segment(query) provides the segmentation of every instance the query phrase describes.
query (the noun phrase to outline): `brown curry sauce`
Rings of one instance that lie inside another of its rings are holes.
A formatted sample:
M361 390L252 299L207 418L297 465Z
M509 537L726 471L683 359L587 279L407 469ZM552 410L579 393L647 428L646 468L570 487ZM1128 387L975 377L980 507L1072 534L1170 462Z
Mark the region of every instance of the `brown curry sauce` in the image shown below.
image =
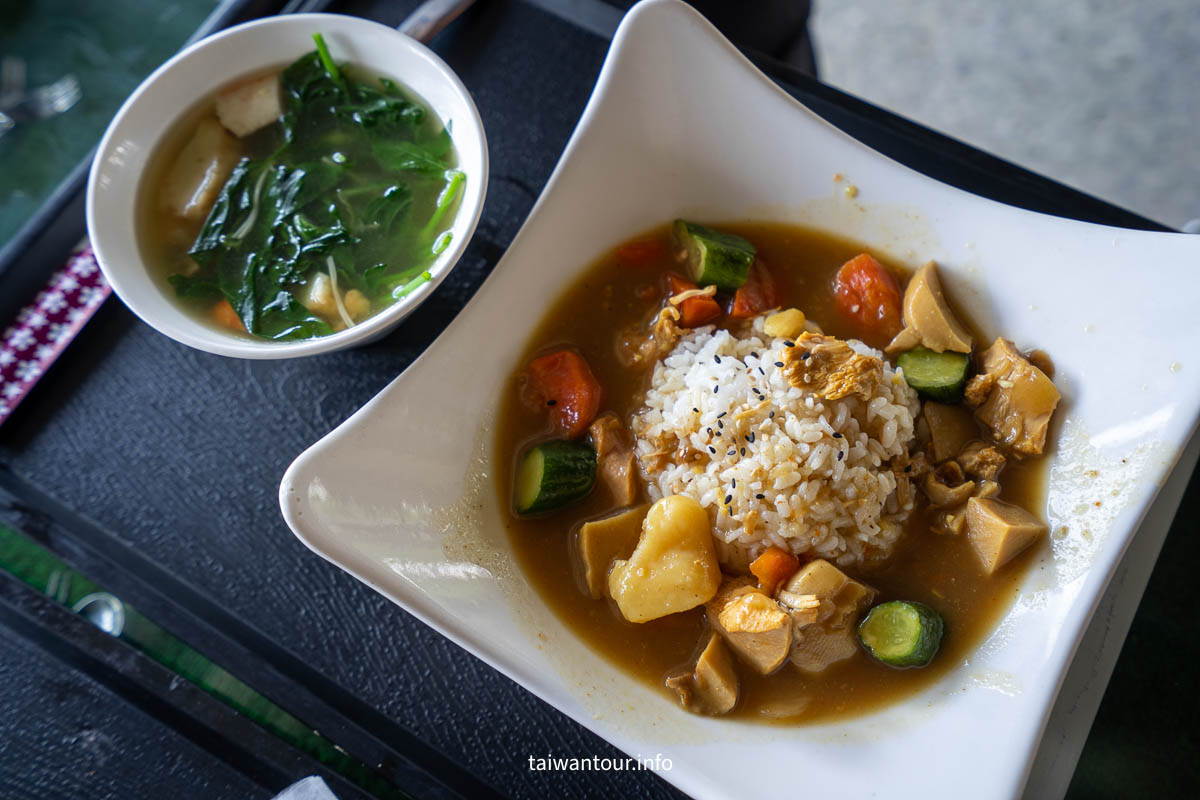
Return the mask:
M941 612L947 625L941 649L928 668L896 669L875 661L863 651L814 677L788 664L767 677L738 665L741 693L732 717L792 723L825 721L865 713L926 688L967 658L1010 606L1028 567L1044 552L1045 542L1029 549L990 577L984 574L964 536L932 534L923 504L918 503L892 556L881 566L844 569L847 573L880 591L876 602L898 599L922 601ZM653 364L636 371L623 366L616 355L620 330L647 323L660 306L662 275L679 267L670 261L650 267L632 267L611 251L587 269L545 314L502 396L496 442L497 486L502 506L509 509L517 457L529 443L551 435L545 417L526 408L519 400L519 369L540 353L567 345L584 355L604 390L603 410L615 411L626 424L639 405ZM675 702L675 695L662 684L667 674L690 668L705 626L703 607L640 624L626 622L611 600L593 600L585 592L571 543L575 529L582 522L617 510L602 483L590 496L548 516L526 519L509 512L505 523L523 573L559 618L612 664L663 692L665 702ZM778 284L783 307L795 306L833 335L853 339L857 334L833 307L832 281L839 267L864 247L811 229L778 224L725 224L720 227L752 241ZM1045 460L1010 461L1000 476L1001 498L1038 513L1044 506ZM668 241L670 229L664 225L647 235ZM992 339L976 336L978 344Z

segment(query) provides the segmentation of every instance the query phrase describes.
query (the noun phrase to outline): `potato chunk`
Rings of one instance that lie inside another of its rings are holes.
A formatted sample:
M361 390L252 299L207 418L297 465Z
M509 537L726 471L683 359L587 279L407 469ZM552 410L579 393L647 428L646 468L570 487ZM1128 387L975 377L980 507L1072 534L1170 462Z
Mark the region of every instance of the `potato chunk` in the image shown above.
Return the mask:
M242 138L276 121L283 113L279 73L272 73L231 88L218 95L215 105L217 117L221 124L237 137Z
M789 339L793 339L805 332L806 317L802 311L794 308L789 308L768 316L764 322L764 332L769 336Z
M986 573L990 575L1047 533L1048 527L1029 512L1015 505L990 498L972 498L967 502L966 519L967 538Z
M706 614L710 623L740 659L762 674L770 674L786 661L792 641L792 620L776 601L755 587L751 579L734 578L726 580L718 594L706 604Z
M712 541L711 526L707 512L694 500L685 496L664 497L652 505L647 515L639 542L629 559L616 561L609 575L609 590L623 616L631 622L644 622L693 608L706 602L716 594L721 580L719 565Z
M159 195L161 204L178 217L190 220L200 220L206 217L240 157L238 143L215 120L208 118L200 121L193 135L180 151L168 172Z
M600 599L607 594L609 569L617 558L628 558L638 543L648 506L642 505L613 515L583 523L576 537L576 551L582 567L583 577L592 598Z
M836 663L851 657L859 648L855 638L855 627L862 612L871 602L876 594L875 590L848 577L835 566L824 560L816 560L805 566L780 589L777 599L788 610L793 620L794 631L790 658L797 667L807 672L817 673Z
M739 682L730 656L719 635L711 633L693 671L667 678L666 685L678 694L681 705L689 712L707 714L723 714L729 712L736 705L739 689Z

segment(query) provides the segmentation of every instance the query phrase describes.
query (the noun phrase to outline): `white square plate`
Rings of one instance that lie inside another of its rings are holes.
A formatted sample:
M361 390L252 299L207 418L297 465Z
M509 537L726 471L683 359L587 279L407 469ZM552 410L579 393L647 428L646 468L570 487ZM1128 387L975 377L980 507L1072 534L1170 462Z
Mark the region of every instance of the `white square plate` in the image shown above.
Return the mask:
M300 540L568 715L634 756L665 755L673 765L661 775L695 797L763 796L933 798L1010 798L1019 795L1065 669L1118 561L1194 428L1200 408L1200 329L1194 321L1200 238L1114 229L1020 211L937 183L870 150L833 128L778 89L689 7L675 0L647 0L630 11L617 33L597 87L547 187L511 248L467 308L419 360L362 409L293 462L280 487L284 516ZM1052 455L1047 514L1054 534L1051 546L1029 572L1019 599L980 649L931 688L880 712L834 724L782 727L694 717L597 657L542 604L511 557L491 468L494 415L500 390L542 313L592 259L629 236L681 214L712 220L772 220L811 225L870 244L909 266L935 258L956 301L984 329L1051 352L1064 398L1058 446Z

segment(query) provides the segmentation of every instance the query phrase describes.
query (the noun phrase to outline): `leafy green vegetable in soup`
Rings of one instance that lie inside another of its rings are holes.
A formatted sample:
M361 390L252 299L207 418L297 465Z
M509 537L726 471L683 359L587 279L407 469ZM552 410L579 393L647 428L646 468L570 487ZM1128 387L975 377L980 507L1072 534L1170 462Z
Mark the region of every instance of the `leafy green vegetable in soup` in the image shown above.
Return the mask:
M224 183L187 253L195 265L189 273L169 276L178 297L211 303L225 298L249 334L277 341L323 336L353 325L429 281L429 266L450 242L448 229L466 176L454 167L455 155L449 133L429 110L387 79L359 80L335 63L318 33L317 49L288 66L277 78L281 114L272 123L244 135L241 141L243 155Z

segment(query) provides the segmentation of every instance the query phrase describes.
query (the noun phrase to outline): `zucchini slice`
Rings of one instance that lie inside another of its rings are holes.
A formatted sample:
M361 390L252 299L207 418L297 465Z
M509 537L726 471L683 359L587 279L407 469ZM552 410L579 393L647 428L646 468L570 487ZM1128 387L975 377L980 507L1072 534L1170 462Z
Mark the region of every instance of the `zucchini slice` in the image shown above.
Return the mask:
M680 219L674 223L674 236L687 253L687 263L691 278L700 286L716 285L720 291L733 293L745 283L756 255L756 249L749 241L737 235L716 231L701 225Z
M903 372L906 382L921 395L933 400L946 403L956 403L962 396L964 386L967 380L969 367L969 355L949 351L939 353L920 346L899 355L897 365Z
M597 461L595 450L587 443L562 440L551 440L534 445L524 455L517 471L515 493L515 505L518 515L529 515L555 510L587 495L595 484Z
M944 630L944 620L938 612L925 604L913 601L890 601L873 607L859 625L857 631L859 640L870 655L881 662L894 667L922 667L929 664L938 651Z

